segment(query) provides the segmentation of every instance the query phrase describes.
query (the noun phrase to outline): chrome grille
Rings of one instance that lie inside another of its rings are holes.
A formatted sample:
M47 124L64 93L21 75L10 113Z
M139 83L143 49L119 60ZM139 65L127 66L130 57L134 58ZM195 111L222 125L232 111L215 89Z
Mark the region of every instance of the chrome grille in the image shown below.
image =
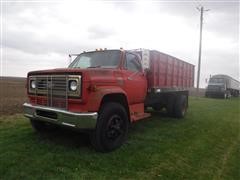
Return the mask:
M44 105L45 106L54 107L58 108L65 109L67 108L68 90L68 76L66 75L49 75L45 76L35 76L34 78L36 81L36 91L35 89L36 104ZM45 102L41 100L41 103L38 99L37 96L44 96L46 97L46 101Z

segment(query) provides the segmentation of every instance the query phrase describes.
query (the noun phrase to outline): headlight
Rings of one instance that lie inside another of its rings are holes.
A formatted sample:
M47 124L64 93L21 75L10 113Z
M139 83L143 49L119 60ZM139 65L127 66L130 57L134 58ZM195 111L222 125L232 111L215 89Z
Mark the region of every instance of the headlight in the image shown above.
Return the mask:
M37 81L34 80L30 81L30 87L33 89L37 88L36 87L36 82Z
M70 81L69 82L69 89L72 91L76 91L77 89L77 85L78 87L77 82L76 80L72 80Z

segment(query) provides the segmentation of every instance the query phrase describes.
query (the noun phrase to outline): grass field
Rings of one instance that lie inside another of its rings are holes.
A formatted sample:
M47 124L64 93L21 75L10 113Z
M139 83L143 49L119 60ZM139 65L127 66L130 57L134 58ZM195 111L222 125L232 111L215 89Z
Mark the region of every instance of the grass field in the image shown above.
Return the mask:
M0 179L111 179L220 179L239 179L240 160L239 111L239 98L229 100L198 98L190 98L189 111L185 119L179 120L166 117L155 112L152 117L146 120L133 124L130 130L128 141L119 149L111 153L105 154L95 152L91 147L86 135L65 130L61 130L41 136L33 132L27 119L20 114L0 117Z

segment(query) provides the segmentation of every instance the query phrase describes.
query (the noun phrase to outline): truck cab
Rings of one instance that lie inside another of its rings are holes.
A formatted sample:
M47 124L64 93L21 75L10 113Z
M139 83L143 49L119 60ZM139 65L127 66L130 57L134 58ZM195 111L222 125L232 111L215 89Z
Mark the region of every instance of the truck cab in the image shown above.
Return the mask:
M95 148L100 151L110 151L121 145L125 138L129 123L148 116L144 111L144 100L147 93L147 81L142 67L140 58L138 54L129 51L117 50L102 50L98 51L84 52L77 56L68 68L37 71L28 72L27 89L29 102L24 104L25 116L29 118L34 129L38 131L46 130L53 124L54 124L92 131L91 138Z
M226 83L225 79L221 78L216 78L212 77L214 78L210 78L208 85L206 89L206 97L211 97L211 96L213 97L214 96L227 98L230 94L227 91L226 87Z
M208 83L205 94L206 97L215 97L226 98L224 99L234 96L236 97L239 96L240 88L240 82L227 75L222 74L218 74L211 77Z

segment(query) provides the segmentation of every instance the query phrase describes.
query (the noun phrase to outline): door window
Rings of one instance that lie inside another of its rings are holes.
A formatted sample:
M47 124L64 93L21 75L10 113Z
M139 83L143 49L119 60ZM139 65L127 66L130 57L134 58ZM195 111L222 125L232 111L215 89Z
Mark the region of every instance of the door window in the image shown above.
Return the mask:
M125 68L129 70L134 72L139 71L140 73L141 69L141 65L138 60L138 57L135 55L130 53L126 53Z

